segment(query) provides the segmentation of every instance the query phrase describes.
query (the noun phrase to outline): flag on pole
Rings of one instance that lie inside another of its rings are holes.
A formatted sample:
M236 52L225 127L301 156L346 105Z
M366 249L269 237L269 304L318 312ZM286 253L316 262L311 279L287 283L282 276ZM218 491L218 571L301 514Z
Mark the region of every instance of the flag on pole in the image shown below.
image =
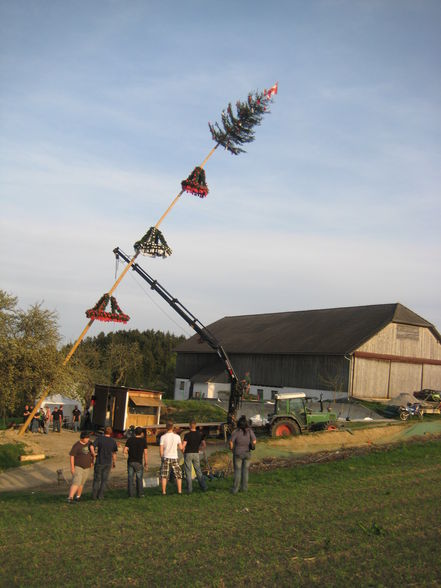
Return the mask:
M271 99L272 95L277 94L278 92L278 82L276 82L269 90L265 90L264 94L266 99Z

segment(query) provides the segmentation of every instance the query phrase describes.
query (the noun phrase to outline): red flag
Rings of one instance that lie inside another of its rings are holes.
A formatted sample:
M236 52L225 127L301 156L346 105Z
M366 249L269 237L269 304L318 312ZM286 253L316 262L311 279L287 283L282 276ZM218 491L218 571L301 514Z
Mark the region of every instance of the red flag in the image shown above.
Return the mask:
M271 99L272 95L277 94L278 92L278 82L276 82L269 90L265 90L264 93L266 99Z

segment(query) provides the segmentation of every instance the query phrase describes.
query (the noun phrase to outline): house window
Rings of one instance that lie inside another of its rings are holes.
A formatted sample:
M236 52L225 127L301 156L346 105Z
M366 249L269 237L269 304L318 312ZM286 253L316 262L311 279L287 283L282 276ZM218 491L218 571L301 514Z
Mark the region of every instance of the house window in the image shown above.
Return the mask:
M184 390L185 388L185 381L181 380L180 383L179 388L180 390Z

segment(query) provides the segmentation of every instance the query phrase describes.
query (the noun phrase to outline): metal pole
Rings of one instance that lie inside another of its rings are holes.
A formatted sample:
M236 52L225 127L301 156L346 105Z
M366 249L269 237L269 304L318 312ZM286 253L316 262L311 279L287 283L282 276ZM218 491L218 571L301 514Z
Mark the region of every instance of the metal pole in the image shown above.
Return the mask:
M31 412L19 431L17 436L22 436L26 430L28 426L35 414L40 408L42 403L48 395L51 388L49 385L44 391L39 401ZM95 320L91 318L89 322L85 327L75 343L70 350L63 362L63 367L68 363ZM137 251L107 294L111 296L135 261L140 252ZM158 228L159 226L174 206L185 190L181 190L179 194L175 198L156 224L154 228ZM219 145L218 142L211 150L199 167L203 168L207 162Z

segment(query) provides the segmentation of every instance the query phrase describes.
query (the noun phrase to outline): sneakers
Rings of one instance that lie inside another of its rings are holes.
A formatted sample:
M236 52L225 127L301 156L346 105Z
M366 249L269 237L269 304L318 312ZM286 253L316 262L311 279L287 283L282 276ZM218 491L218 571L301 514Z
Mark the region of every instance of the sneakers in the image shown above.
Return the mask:
M67 498L67 503L69 504L73 504L74 502L74 500L70 498Z

